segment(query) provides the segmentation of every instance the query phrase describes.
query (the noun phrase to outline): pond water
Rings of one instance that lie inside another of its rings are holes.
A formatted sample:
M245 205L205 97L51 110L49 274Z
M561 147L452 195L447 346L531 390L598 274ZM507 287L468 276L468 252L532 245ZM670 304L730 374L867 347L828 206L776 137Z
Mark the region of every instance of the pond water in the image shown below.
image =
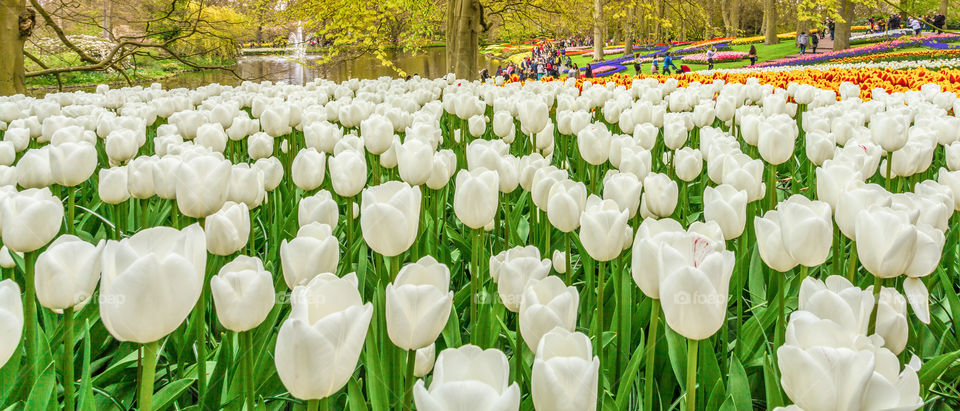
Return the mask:
M297 58L291 55L264 55L262 56L244 56L239 60L236 70L242 79L238 78L228 71L218 70L206 70L194 72L186 72L161 80L165 88L187 87L192 88L215 82L226 85L236 85L244 80L261 81L285 81L291 84L303 84L319 77L340 82L351 78L372 79L384 76L396 77L400 75L391 68L383 66L377 58L371 55L365 55L355 58L322 65L318 64L320 56L307 55L303 58ZM441 47L427 48L418 54L402 53L390 53L389 58L392 63L409 75L418 74L432 79L447 74L445 49ZM489 68L493 73L500 61L481 55L478 59L478 68Z

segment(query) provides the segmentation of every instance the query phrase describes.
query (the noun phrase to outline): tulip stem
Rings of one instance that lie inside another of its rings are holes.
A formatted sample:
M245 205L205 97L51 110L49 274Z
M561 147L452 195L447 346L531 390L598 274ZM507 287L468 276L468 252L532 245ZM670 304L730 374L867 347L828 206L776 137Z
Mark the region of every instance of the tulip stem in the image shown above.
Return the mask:
M320 400L308 400L306 406L306 410L309 411L317 411L319 407L319 404Z
M892 176L891 174L892 166L893 153L887 153L887 161L885 187L888 192L891 190Z
M141 230L145 230L147 227L148 215L149 199L140 199L141 211Z
M35 264L38 252L36 251L31 251L24 254L25 269L24 282L25 293L24 300L24 316L25 340L26 355L28 370L27 378L28 386L32 386L35 378L37 377L37 333L36 329L37 325L36 295L35 280Z
M696 377L698 353L698 340L690 339L688 342L687 363L686 382L686 410L691 411L696 410Z
M882 286L883 278L876 276L874 278L873 293L873 297L874 303L868 324L868 331L867 336L873 335L876 331L878 313L879 303L880 303L879 299Z
M603 373L604 367L604 351L603 342L604 320L604 299L605 269L605 262L599 261L597 267L597 330L596 339L597 353L600 364L600 372ZM602 392L600 392L601 398L602 401Z
M774 335L774 347L778 347L783 344L784 336L784 332L786 327L785 318L785 273L770 269L770 273L776 277L777 295L777 324ZM777 350L773 350L775 356Z
M470 311L470 325L471 329L470 334L472 343L480 346L478 334L479 330L478 305L479 280L480 278L478 257L480 246L481 230L474 230L474 236L472 244L471 261L471 288Z
M143 367L140 380L139 401L140 411L151 411L154 392L154 382L158 351L159 341L155 341L143 345Z
M570 244L571 242L570 237L574 234L570 233L564 233L565 243L565 267L567 283L568 287L573 285L573 274L571 260L571 251Z
M850 241L850 247L851 249L848 261L848 267L847 278L851 283L855 283L855 275L857 270L858 254L857 246L855 241Z
M67 218L67 234L76 234L75 221L75 200L77 188L75 187L66 187L68 193Z
M413 393L414 374L417 350L407 350L405 377L404 381L405 385L403 388L404 396L403 410L412 410L411 405Z
M515 343L514 354L515 365L514 366L516 374L515 382L522 386L521 380L522 374L522 367L523 343L520 325L520 314L517 312L516 321Z
M248 411L256 408L256 399L253 381L253 346L252 342L251 331L247 331L238 333L240 338L243 366L243 385L245 392L245 399Z
M64 398L64 411L72 411L75 409L74 393L75 390L74 385L75 380L74 375L73 347L74 339L73 327L74 319L73 307L63 309L62 337L63 347L63 376Z

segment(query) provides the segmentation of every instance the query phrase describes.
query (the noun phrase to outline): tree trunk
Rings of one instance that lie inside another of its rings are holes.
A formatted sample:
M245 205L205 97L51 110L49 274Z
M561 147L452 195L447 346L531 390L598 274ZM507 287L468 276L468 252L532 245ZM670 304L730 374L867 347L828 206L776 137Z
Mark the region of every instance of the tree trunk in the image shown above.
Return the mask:
M851 22L853 18L853 13L854 5L851 0L841 0L840 5L840 13L842 20L835 22L835 38L833 44L833 50L841 50L849 48L850 43L849 39L850 35Z
M112 27L112 5L111 0L103 0L103 10L102 27L103 25L102 33L103 37L108 40L113 40Z
M636 1L631 1L631 4L627 11L623 26L624 34L624 56L633 56L634 36L634 32L633 28L634 24L634 19L636 11Z
M446 71L450 73L454 73L454 64L456 45L457 16L456 12L459 6L459 0L448 0L447 3L446 17L445 40L446 41L445 52Z
M730 27L728 28L727 37L734 37L739 36L740 32L740 27L741 17L740 13L741 1L739 0L728 0L730 10L729 11Z
M601 0L594 0L593 29L593 61L603 61L603 41L602 18L603 20L602 11L602 5Z
M23 47L26 36L21 36L19 20L21 13L25 13L26 9L24 0L0 0L0 39L0 76L0 95L11 95L26 92L25 84Z
M659 0L657 8L658 18L655 23L655 31L658 41L663 42L665 37L663 31L663 27L662 22L665 15L665 11L666 5L665 0Z
M478 39L480 28L480 6L478 0L457 0L458 6L456 18L456 28L455 49L453 53L453 73L459 78L473 80L479 77L477 60L479 52Z
M940 2L939 9L939 13L945 16L949 15L948 14L949 4L949 0L941 0Z
M779 43L779 40L777 36L777 0L764 0L764 13L765 39L764 44L770 45Z

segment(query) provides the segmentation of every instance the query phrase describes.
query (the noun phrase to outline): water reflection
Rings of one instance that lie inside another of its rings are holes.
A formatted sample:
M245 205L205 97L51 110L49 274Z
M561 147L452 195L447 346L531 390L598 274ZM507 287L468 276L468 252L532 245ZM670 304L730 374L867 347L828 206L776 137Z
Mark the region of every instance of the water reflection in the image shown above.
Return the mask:
M160 81L166 88L186 87L193 88L215 82L226 85L236 85L244 80L263 81L284 81L291 84L304 84L318 77L340 82L351 78L372 79L384 76L396 77L400 75L392 68L383 66L374 56L366 55L355 58L318 66L319 56L308 56L304 59L296 59L291 56L245 56L241 58L236 69L242 80L227 71L219 70L207 70L196 72L187 72ZM400 53L389 54L390 61L406 74L412 75L416 74L430 78L440 77L446 74L446 58L444 48L429 48L418 54ZM478 56L478 67L495 70L500 61L482 56Z

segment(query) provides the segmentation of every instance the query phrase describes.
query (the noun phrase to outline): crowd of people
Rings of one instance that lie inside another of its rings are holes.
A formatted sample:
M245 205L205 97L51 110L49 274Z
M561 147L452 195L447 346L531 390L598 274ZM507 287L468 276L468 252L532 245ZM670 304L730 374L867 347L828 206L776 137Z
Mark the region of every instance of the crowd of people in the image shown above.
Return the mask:
M913 30L915 34L919 35L926 26L931 31L942 32L946 24L946 16L940 13L923 16L920 20L910 15L905 25L899 14L891 14L889 18L879 17L870 17L868 21L869 31L878 33L904 28Z

